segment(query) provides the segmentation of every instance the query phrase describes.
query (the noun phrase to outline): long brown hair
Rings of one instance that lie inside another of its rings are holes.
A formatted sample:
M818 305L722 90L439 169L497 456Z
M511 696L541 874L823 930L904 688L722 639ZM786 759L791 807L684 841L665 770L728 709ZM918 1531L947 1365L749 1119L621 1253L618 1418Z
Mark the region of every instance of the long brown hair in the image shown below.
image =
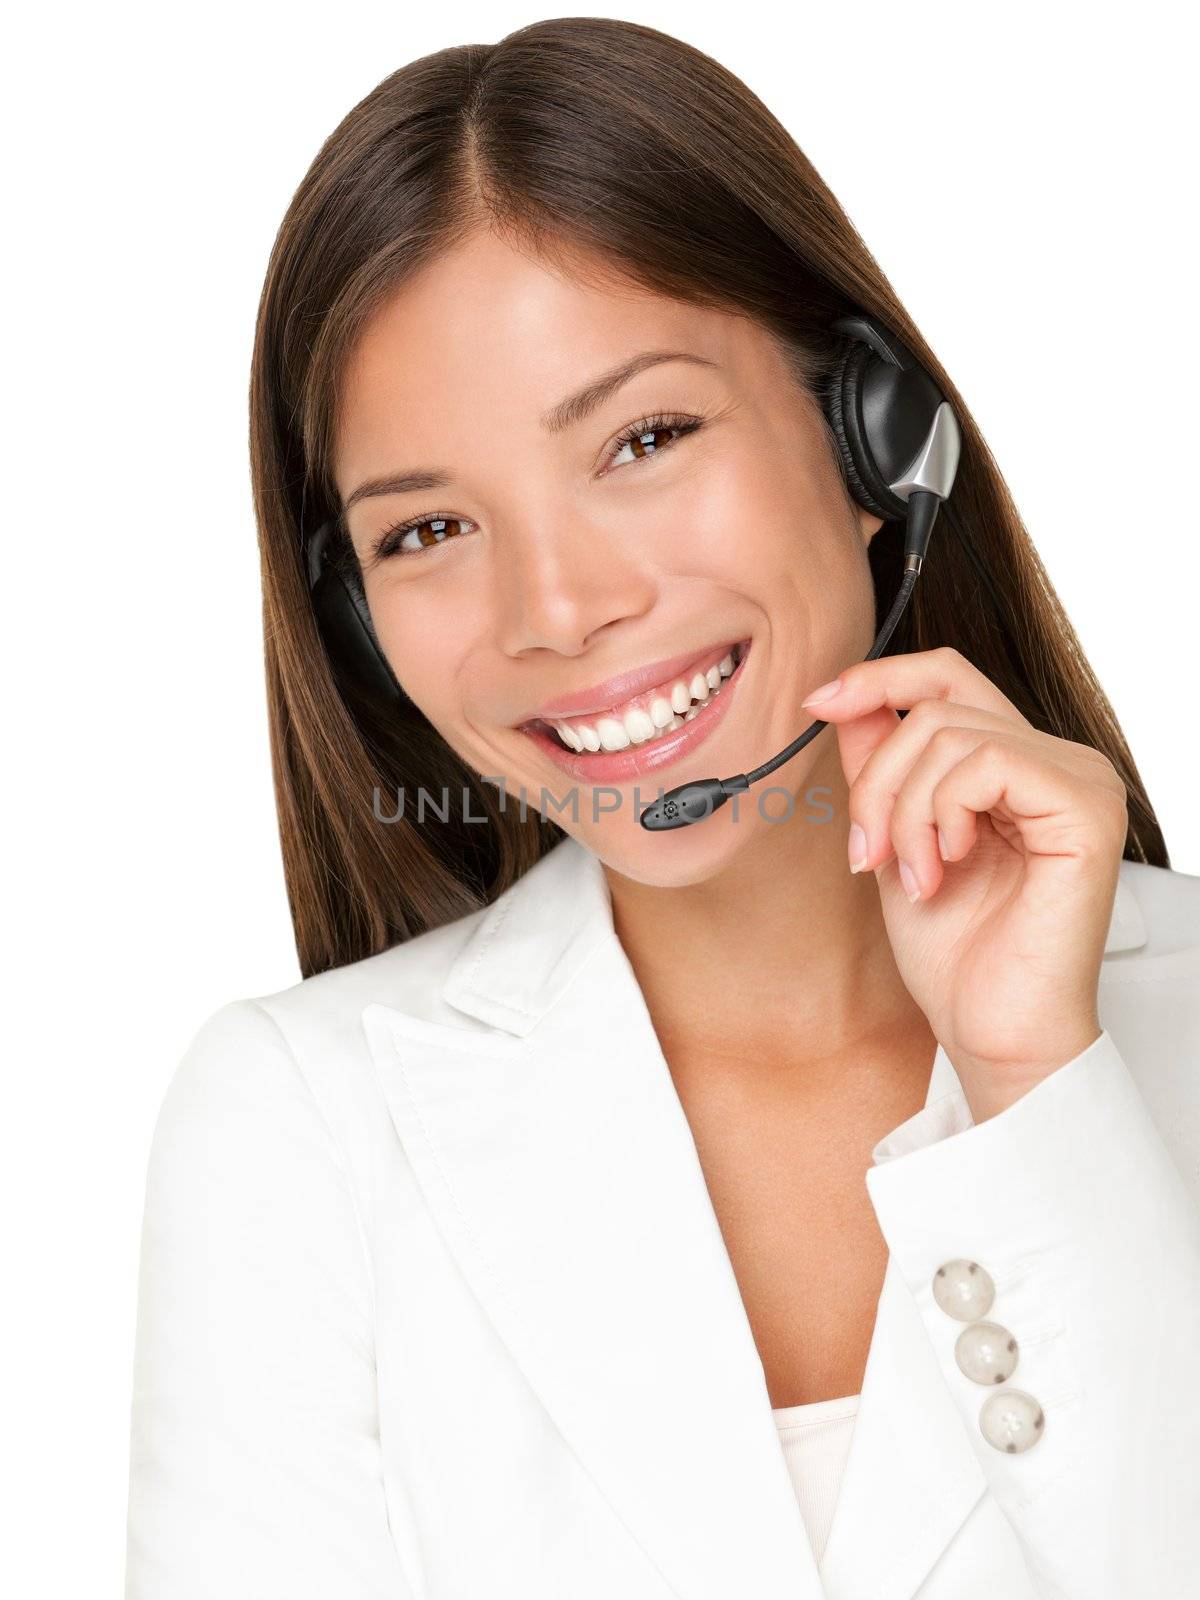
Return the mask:
M330 466L343 371L370 317L419 267L483 225L555 262L600 261L652 291L756 317L777 339L799 381L821 394L845 345L826 328L833 317L861 308L892 329L929 370L954 405L963 435L960 467L930 561L889 647L895 654L951 644L976 664L1039 730L1102 750L1125 780L1130 805L1126 858L1169 866L1165 843L1126 741L968 408L836 200L784 127L737 78L698 49L644 25L604 18L570 17L534 23L493 44L446 48L393 72L351 110L322 146L288 207L272 251L257 320L250 393L251 464L264 587L265 661L274 773L285 874L301 970L304 977L372 954L491 902L563 836L534 806L524 814L458 758L415 707L384 723L339 696L320 644L305 580L304 539L315 523L341 510ZM467 796L436 827L376 820L374 799L419 791ZM901 523L886 523L869 545L880 618L889 608L900 578ZM995 585L981 584L974 549Z

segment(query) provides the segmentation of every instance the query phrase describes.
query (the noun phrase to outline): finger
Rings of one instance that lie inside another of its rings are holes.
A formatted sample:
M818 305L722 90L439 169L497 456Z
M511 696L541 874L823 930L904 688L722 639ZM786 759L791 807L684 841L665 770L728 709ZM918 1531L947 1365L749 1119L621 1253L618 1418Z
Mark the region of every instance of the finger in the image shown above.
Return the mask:
M1021 737L1008 731L1011 725L996 717L992 728L977 725L983 714L969 709L965 715L975 721L946 721L934 729L900 777L888 821L891 848L895 851L901 880L909 899L928 898L938 891L944 876L944 862L963 858L975 844L978 834L978 813L962 804L955 804L945 782L980 746L991 742L1011 746ZM939 793L943 796L940 810L935 798Z
M1008 734L987 734L933 784L927 803L935 827L940 827L948 843L974 830L981 814L995 814L1011 823L1012 838L1029 859L1073 858L1082 862L1110 856L1118 860L1127 834L1128 820L1125 796L1108 783L1095 780L1092 768L1085 771L1069 759L1065 765L1058 759L1060 742L1047 738L1044 744ZM947 859L958 859L952 847Z
M961 759L973 741L1014 727L1008 718L954 702L930 700L920 702L873 751L850 786L849 807L852 824L857 823L865 839L865 849L855 849L863 841L856 835L849 848L852 865L873 869L885 863L893 853L917 866L897 842L898 824L903 824L903 842L921 861L937 859L937 848L931 813L920 803L953 761ZM899 818L895 814L900 795L906 795L906 807ZM921 768L921 780L914 788L910 779L918 763ZM839 726L839 735L848 735L858 722ZM925 875L939 881L935 870ZM866 722L880 713L867 713Z
M883 706L908 710L924 699L946 699L1006 716L1026 727L1031 726L1007 697L986 676L955 649L946 646L935 650L860 662L844 670L836 681L837 691L818 698L811 696L801 703L821 719L841 723Z
M841 763L848 785L853 785L870 757L904 725L895 711L887 707L881 707L849 722L833 725L838 744Z

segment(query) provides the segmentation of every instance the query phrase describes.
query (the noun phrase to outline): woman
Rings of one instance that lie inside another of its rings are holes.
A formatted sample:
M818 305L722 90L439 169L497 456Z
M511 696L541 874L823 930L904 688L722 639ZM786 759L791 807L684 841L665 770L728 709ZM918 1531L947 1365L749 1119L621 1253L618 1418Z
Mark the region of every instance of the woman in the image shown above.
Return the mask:
M1200 1557L1193 1445L1200 1417L1198 880L1174 872L1137 768L966 407L819 176L760 102L712 60L655 30L617 21L571 17L419 60L386 80L333 132L294 198L272 254L254 349L251 446L266 595L266 659L281 833L303 982L222 1007L202 1025L165 1098L152 1153L142 1254L130 1514L129 1595L437 1600L452 1596L1072 1600L1181 1596ZM909 352L956 421L941 497L912 485L907 514L847 456L846 382L873 354L854 326ZM821 719L786 764L693 826L653 832L642 813L664 789L758 764ZM915 505L941 507L919 583L903 549Z

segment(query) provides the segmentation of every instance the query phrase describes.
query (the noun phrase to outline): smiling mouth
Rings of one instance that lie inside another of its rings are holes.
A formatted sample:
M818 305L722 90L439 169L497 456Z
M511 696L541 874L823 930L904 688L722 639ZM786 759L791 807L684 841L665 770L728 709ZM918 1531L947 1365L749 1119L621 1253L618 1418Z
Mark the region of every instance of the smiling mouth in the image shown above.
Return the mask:
M695 669L601 713L549 720L536 718L522 726L527 730L538 730L555 739L563 749L578 754L617 752L635 746L650 745L670 735L695 718L716 699L724 685L740 666L749 644L749 639L738 642L728 651L721 647L696 663Z

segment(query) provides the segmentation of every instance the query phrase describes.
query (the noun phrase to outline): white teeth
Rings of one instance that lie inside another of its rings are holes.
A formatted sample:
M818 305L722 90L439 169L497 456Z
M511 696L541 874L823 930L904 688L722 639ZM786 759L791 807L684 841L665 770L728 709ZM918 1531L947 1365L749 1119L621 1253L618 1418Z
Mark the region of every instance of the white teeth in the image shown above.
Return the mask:
M658 730L650 715L640 708L634 708L624 714L623 721L630 740L635 744L639 744L653 737Z
M703 672L697 671L690 681L681 678L652 700L648 710L636 707L621 715L600 717L594 724L555 722L551 724L566 747L576 752L618 751L653 740L693 719L708 701L720 691L725 678L731 676L739 663L735 652L729 652L719 663Z
M623 722L612 718L600 718L596 726L602 750L615 751L626 748L632 742Z

